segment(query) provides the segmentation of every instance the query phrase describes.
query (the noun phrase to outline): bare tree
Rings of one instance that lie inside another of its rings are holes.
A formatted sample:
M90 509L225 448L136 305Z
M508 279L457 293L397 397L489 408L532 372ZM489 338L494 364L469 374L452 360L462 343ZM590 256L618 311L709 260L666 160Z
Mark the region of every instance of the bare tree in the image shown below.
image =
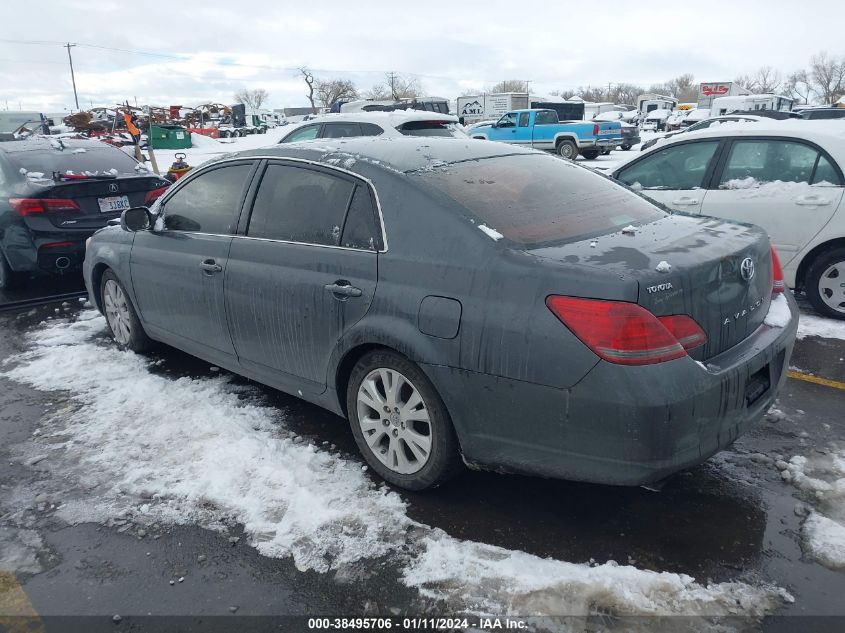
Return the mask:
M550 94L553 96L558 96L565 100L568 100L578 95L578 91L569 89L567 90L552 91Z
M422 94L422 88L418 79L414 77L408 77L395 72L390 72L386 74L386 86L394 100L416 98Z
M493 86L487 89L487 93L495 93L518 92L525 93L529 91L529 86L527 81L516 79L507 79L499 82Z
M350 101L358 98L358 92L354 83L351 80L338 78L324 81L318 79L315 84L316 93L323 107L328 108L338 101Z
M800 104L809 104L812 93L812 89L810 85L810 81L806 70L799 70L788 75L783 84L782 88L784 93L794 99Z
M618 104L625 104L632 105L636 104L637 97L645 92L642 87L634 84L624 83L612 84L606 96L608 101Z
M832 104L845 93L845 58L838 59L828 55L825 51L811 57L811 65L808 75L813 91L820 100L827 104Z
M260 88L251 90L246 88L243 88L235 93L233 97L236 103L242 103L246 105L249 110L258 110L268 100L269 96L268 91Z
M780 72L769 66L763 66L752 74L748 75L742 75L735 78L734 82L756 94L771 93L778 93L782 91L785 83Z
M694 76L689 73L685 73L666 82L664 86L665 91L671 96L677 99L681 102L691 102L697 100L698 92L698 88L694 81Z
M312 113L316 113L317 109L314 98L315 88L315 79L312 72L307 67L303 66L298 69L303 78L308 88L308 94L306 95L311 105Z
M389 86L382 84L375 84L371 89L364 92L363 97L367 99L376 100L388 100L392 97Z

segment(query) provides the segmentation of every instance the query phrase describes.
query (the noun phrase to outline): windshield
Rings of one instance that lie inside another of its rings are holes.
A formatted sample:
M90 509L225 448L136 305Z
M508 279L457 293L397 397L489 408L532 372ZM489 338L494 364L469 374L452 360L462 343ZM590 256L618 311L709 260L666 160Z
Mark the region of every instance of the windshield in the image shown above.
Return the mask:
M63 174L69 171L78 174L88 173L101 175L115 169L120 173L134 173L137 162L132 158L120 150L106 145L93 144L82 147L69 146L64 150L40 148L29 150L11 152L7 154L7 158L18 168L24 169L28 172L40 172L48 176L57 171Z
M591 171L555 157L534 154L497 157L456 163L439 169L414 174L462 206L471 220L501 233L505 238L528 248L537 248L558 242L616 231L629 224L654 221L665 214L659 209L631 191Z

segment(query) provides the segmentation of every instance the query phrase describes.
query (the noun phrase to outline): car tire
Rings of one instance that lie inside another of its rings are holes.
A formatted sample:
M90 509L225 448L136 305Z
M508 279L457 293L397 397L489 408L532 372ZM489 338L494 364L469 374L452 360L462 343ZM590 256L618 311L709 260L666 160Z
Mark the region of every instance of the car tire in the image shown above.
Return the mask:
M442 400L433 385L417 365L398 353L388 350L375 350L364 355L353 368L348 383L346 397L347 410L352 432L359 449L371 468L386 481L401 488L416 491L439 486L464 470L458 443L450 417ZM395 394L388 387L387 383L400 386Z
M25 283L27 276L25 273L17 272L12 270L4 254L0 249L0 290L13 290L21 288Z
M145 332L139 320L134 307L128 294L116 276L111 270L106 270L102 276L100 286L100 304L110 332L115 342L120 349L128 349L135 352L143 352L151 347L152 341Z
M585 159L589 160L593 160L597 158L600 154L600 150L594 149L588 149L581 152Z
M620 146L623 151L629 151L632 147L631 145L627 144L624 144Z
M557 147L557 153L563 158L571 160L575 160L579 152L578 148L573 141L565 140L559 143Z
M845 248L840 247L824 251L815 258L806 273L804 287L808 300L817 311L827 317L845 320Z

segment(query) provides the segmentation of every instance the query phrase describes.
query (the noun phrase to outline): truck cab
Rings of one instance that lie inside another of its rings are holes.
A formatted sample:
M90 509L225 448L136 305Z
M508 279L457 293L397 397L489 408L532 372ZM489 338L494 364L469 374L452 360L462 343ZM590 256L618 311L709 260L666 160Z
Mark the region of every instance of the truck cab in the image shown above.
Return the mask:
M474 127L470 132L472 138L503 142L554 152L565 158L575 159L580 152L586 159L593 159L601 154L611 150L622 142L621 126L619 122L558 121L557 111L549 109L522 109L508 112L501 116L495 123Z

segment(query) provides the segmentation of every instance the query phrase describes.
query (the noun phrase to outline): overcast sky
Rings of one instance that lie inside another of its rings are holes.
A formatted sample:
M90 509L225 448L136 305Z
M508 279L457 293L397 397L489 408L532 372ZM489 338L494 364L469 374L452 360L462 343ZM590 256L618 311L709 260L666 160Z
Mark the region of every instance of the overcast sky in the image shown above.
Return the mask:
M499 2L494 0L422 2L343 0L238 2L213 0L127 3L108 0L2 0L0 40L0 108L60 111L74 107L65 41L79 43L72 51L81 108L126 101L159 105L194 105L210 102L232 103L232 92L243 87L268 89L271 107L307 106L303 83L294 69L307 64L318 78L346 77L365 90L382 81L386 70L418 75L426 93L452 99L465 90L488 86L508 77L531 80L531 91L538 94L590 84L605 85L609 82L656 83L688 71L699 81L724 81L767 64L787 72L807 66L811 56L823 49L840 56L845 50L842 34L845 6L840 0L770 0L766 2L638 2L630 0ZM159 56L101 49L91 45L155 53Z

